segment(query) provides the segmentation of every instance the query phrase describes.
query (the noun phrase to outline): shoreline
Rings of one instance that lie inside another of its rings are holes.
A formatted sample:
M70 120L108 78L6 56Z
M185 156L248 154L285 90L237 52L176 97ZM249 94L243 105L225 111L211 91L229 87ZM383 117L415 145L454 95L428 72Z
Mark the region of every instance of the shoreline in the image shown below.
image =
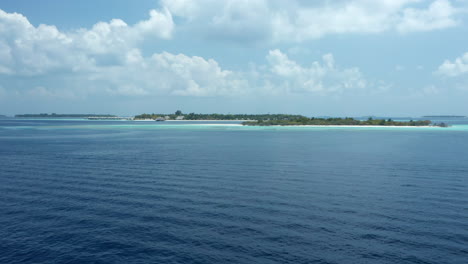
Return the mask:
M382 127L383 128L387 127L392 128L399 128L397 127L404 128L441 128L443 127L433 126L393 126L373 125L268 125L264 126L256 125L244 125L240 124L243 126L258 127L345 127L356 128L363 127L374 128L378 128Z
M164 121L173 122L252 122L257 120L166 120Z
M272 125L262 126L254 125L232 124L216 124L210 123L212 124L180 124L180 126L220 126L233 127L231 126L240 127L255 127L259 128L259 127L263 128L272 127L279 128L277 127L294 128L304 128L308 127L312 128L316 127L317 128L354 128L442 128L444 127L432 126L390 126L368 125ZM205 120L190 120L193 121L207 121ZM164 123L160 123L161 126L164 126ZM180 121L178 120L171 120L174 121ZM219 120L214 120L217 121Z
M263 125L265 126L257 125L244 125L240 123L238 124L208 124L215 126L231 126L254 127L347 127L351 128L358 127L366 127L371 128L378 127L376 128L383 127L389 127L393 128L397 127L406 128L440 128L442 127L429 125L430 126L394 126L372 125ZM249 122L255 120L166 120L163 122ZM186 124L189 125L191 124Z
M198 125L221 126L228 126L251 127L340 127L357 128L361 127L366 128L379 128L383 127L396 128L400 127L401 128L443 128L436 126L394 126L372 125L262 125L264 126L258 125L244 125L240 123L236 124L216 124L210 123L212 124L180 124L183 125ZM163 122L157 122L161 125L164 125L164 122L203 122L240 122L251 121L249 120L166 120ZM136 121L153 121L151 120L133 120Z

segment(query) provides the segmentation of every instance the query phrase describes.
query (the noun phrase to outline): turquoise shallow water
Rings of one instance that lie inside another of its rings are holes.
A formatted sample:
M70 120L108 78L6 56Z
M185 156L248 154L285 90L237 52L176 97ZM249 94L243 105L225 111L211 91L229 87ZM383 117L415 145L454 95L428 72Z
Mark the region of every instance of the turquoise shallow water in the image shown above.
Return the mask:
M59 120L55 119L21 119L20 122L12 122L5 124L0 128L7 129L97 129L183 129L188 130L195 129L218 130L237 130L241 131L246 130L309 130L347 130L351 131L356 130L390 130L399 131L403 130L416 131L439 131L443 132L450 131L468 131L468 124L451 124L450 127L443 128L439 127L415 127L365 126L243 126L238 122L232 122L228 121L222 122L211 122L189 121L175 122L129 121L91 121L79 119L63 119ZM31 125L25 125L29 123L30 121Z
M451 128L329 127L247 127L199 123L51 120L6 119L0 122L0 263L342 263L466 263L468 238L468 128L464 121L456 121Z

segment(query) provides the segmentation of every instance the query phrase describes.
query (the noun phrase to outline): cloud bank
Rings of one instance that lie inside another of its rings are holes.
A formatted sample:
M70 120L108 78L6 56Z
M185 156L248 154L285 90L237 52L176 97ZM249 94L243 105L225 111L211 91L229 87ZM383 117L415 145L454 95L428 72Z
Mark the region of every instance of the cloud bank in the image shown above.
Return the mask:
M167 52L155 53L149 56L143 56L139 46L147 38L168 39L173 35L174 27L172 16L168 8L158 10L151 10L149 19L130 25L119 19L98 23L89 29L81 29L70 32L61 32L55 26L45 25L34 26L21 14L0 11L0 76L11 76L22 79L33 78L33 82L29 83L30 87L23 88L28 95L50 97L84 97L90 94L105 94L131 96L169 95L180 96L239 96L253 94L309 93L324 94L355 88L365 88L366 81L358 68L341 69L336 67L332 53L323 56L323 62L315 61L309 66L302 66L277 49L271 51L266 55L267 65L262 65L253 71L236 72L224 69L215 60L181 54L172 54ZM4 90L11 90L17 87L5 87Z
M228 0L224 1L210 0L162 0L160 9L150 11L146 19L131 25L120 19L97 23L90 28L82 28L66 32L53 25L32 25L25 16L0 10L0 80L15 79L20 81L2 83L2 96L21 93L33 96L74 98L97 94L120 96L195 96L200 97L299 94L325 95L361 91L372 88L374 81L367 79L358 67L341 67L332 54L325 54L319 59L299 63L280 50L274 48L265 51L265 62L243 71L235 71L224 68L214 59L163 52L144 54L142 47L146 41L166 41L188 31L203 37L216 38L246 42L267 41L271 43L294 43L316 39L335 34L374 34L391 31L402 33L436 30L455 26L459 24L457 17L462 11L449 0L424 1L420 0L385 0L379 1L361 0L339 1L304 1ZM440 73L450 76L460 75L468 71L466 54L453 62L447 61L438 69Z
M437 30L457 26L460 22L458 18L464 9L456 6L447 0L424 1L420 0L379 0L321 1L305 1L293 0L289 1L275 0L228 0L224 1L212 0L163 0L162 5L167 8L175 16L185 19L185 26L190 32L194 31L201 35L211 39L215 38L225 40L247 41L300 42L321 38L328 35L345 34L373 34L385 32L395 32L404 33Z
M110 60L118 61L122 59L121 55L140 44L145 39L152 38L167 39L171 37L174 27L172 17L168 10L164 9L160 11L151 10L149 19L141 21L133 26L128 25L120 19L115 19L109 22L99 22L90 29L80 29L73 32L60 32L55 26L45 25L33 26L24 15L13 13L6 13L0 9L0 73L6 74L27 75L43 74L52 71L73 71L88 70L100 64Z

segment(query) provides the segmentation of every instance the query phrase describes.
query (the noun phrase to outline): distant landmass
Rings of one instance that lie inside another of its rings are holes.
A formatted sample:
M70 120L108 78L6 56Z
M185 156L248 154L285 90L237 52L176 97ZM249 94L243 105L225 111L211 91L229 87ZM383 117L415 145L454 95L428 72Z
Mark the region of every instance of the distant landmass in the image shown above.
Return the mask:
M343 118L325 117L308 117L300 115L282 114L219 114L215 113L209 114L203 114L191 113L185 114L178 110L174 113L170 114L142 114L125 118L114 115L106 114L58 114L54 113L26 114L18 114L14 116L17 118L86 118L90 120L153 120L158 121L175 120L218 121L224 120L239 121L244 121L241 125L250 126L303 126L305 125L328 126L326 125L337 126L341 125L346 126L434 126L445 127L449 125L442 123L434 123L429 120L417 120L401 121L396 121L389 118L377 118L369 117L366 119L361 118L357 119L348 117ZM429 115L422 118L465 118L465 116L453 115ZM6 117L1 115L0 117Z
M423 118L466 118L466 116L456 115L426 115L428 116L423 116Z
M391 119L374 119L370 117L366 120L360 120L352 118L319 118L311 117L311 118L300 115L276 114L194 114L196 113L184 114L179 110L172 114L143 114L134 116L134 120L153 120L157 121L174 120L241 120L245 122L241 123L246 126L296 126L313 125L322 126L330 125L335 126L339 125L348 126L434 126L445 127L448 125L444 123L433 123L429 120L425 120L395 121Z
M368 118L368 120L357 120L353 118L314 118L302 117L298 119L280 120L265 120L251 121L243 122L243 125L252 126L302 126L306 125L319 126L435 126L444 127L448 126L444 123L436 124L428 120L411 121L395 121L391 119L378 119Z
M50 114L44 113L40 113L42 114L18 114L14 116L17 118L79 118L98 117L116 117L115 115L103 114L58 114L54 113Z
M176 111L175 113L171 114L142 114L134 116L134 120L140 120L151 119L155 120L159 119L170 120L233 120L231 121L240 120L285 120L294 119L302 117L301 115L275 114L219 114L215 113L209 114L203 114L191 113L185 114L180 111Z

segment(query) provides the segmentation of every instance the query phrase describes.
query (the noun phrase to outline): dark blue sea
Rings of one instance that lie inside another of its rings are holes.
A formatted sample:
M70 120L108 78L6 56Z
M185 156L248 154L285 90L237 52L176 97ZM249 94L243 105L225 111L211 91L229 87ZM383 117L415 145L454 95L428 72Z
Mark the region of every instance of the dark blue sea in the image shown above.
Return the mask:
M468 123L466 119L448 121L454 125L448 128L243 127L232 123L102 121L5 119L0 121L0 263L323 263L468 263Z

